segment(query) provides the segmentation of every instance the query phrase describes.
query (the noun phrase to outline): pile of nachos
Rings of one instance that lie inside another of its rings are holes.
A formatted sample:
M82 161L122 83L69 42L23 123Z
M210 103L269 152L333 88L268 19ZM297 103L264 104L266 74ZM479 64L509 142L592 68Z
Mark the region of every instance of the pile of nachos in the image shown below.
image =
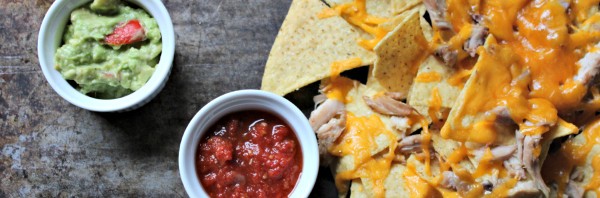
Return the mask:
M310 113L309 121L318 138L321 165L331 168L339 197L600 197L600 78L598 74L600 67L600 0L313 0L294 0L276 38L266 64L261 89L285 96L314 83L319 83L319 93L314 96L315 109ZM342 73L362 68L366 81L355 80Z

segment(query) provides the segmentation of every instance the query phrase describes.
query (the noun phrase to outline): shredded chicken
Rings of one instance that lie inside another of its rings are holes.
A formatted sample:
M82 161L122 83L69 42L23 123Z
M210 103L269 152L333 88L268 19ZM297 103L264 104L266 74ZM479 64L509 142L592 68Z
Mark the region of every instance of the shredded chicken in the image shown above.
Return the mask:
M566 0L559 0L560 5L567 11L570 7L570 2Z
M584 177L584 172L579 168L575 168L571 173L570 177L564 192L567 197L572 198L580 198L584 196L585 190L579 183L583 181Z
M513 155L513 154L517 149L516 145L506 145L502 146L497 146L493 148L490 149L491 152L493 156L493 161L504 161ZM475 157L475 158L478 162L484 154L487 147L483 147L479 149L474 151Z
M342 102L335 100L330 99L326 99L323 103L316 108L311 114L309 120L309 122L313 130L316 131L323 125L328 122L338 114L339 114L345 110L344 104ZM315 98L318 97L317 95Z
M510 116L510 112L509 112L507 107L505 106L498 106L493 109L489 111L488 112L496 115L496 119L495 122L502 125L510 125L515 124L515 123Z
M585 190L580 184L572 183L574 182L569 182L566 187L565 191L565 195L569 198L582 198L585 192Z
M524 168L529 177L535 186L535 189L542 193L547 197L548 197L550 193L550 189L545 183L541 175L541 163L539 160L539 156L535 156L535 150L540 148L541 140L541 135L531 135L524 136L521 132L517 130L516 132L517 148L517 158L520 163L522 169ZM517 171L516 172L511 173L521 175L520 171L518 167L514 167L514 164L509 164L508 171ZM515 163L512 158L507 161Z
M583 58L578 61L578 63L580 67L577 74L574 76L574 80L582 83L587 85L588 84L592 81L593 77L597 75L600 69L600 50L593 50L589 52L583 57ZM596 48L600 47L600 43L595 46Z
M472 29L471 36L465 43L463 47L466 52L472 57L475 57L477 53L477 49L478 47L483 45L488 34L488 28L478 24L474 24Z
M511 189L510 189L507 197L524 197L522 198L529 197L539 197L540 190L536 186L535 182L531 181L520 181Z
M423 0L424 5L428 12L434 27L435 27L439 30L443 31L448 30L452 31L452 26L450 22L446 19L446 13L447 9L446 0Z
M384 95L389 97L395 100L399 100L397 101L403 100L407 98L407 93L405 92L386 92Z
M445 188L460 192L467 192L470 190L470 186L468 182L463 181L453 172L449 171L445 171L441 174L443 175L443 179L441 180L440 185Z
M345 128L345 107L343 103L339 101L331 99L327 99L315 109L311 114L309 120L310 125L317 135L318 141L319 151L322 165L328 165L332 161L332 157L328 151L329 149L341 134ZM317 100L319 96L315 96L315 102Z
M419 134L414 134L416 135L411 135L404 138L399 142L396 151L402 154L409 154L417 152L421 152L423 150L421 145L422 139L421 135Z
M508 170L509 174L511 177L515 177L521 179L527 178L526 177L526 173L520 160L516 156L512 156L512 157L508 159L503 162L504 167Z
M412 107L400 101L392 99L391 97L384 95L372 99L366 96L363 97L364 100L369 107L374 111L381 114L393 116L405 116L410 115L413 110Z
M456 63L458 59L458 51L456 50L451 49L450 46L443 44L442 44L434 51L434 55L438 57L443 61L445 65L450 66L454 66Z

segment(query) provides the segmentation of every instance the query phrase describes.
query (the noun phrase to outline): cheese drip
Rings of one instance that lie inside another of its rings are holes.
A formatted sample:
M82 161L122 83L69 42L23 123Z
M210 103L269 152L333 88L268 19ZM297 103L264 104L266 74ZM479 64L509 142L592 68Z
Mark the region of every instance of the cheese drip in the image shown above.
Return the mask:
M571 174L575 167L585 165L594 146L600 145L600 117L587 125L579 136L583 136L585 141L574 141L574 139L570 139L562 145L559 151L548 156L547 161L552 163L544 163L542 174L545 181L549 183L555 182L558 186L558 194L564 193ZM595 191L597 195L600 195L600 156L593 156L591 159L591 165L594 171L589 182L584 188L588 191Z
M358 42L359 45L368 50L373 50L374 47L385 37L388 31L378 25L387 21L389 19L373 16L368 14L366 7L366 0L353 0L355 1L342 4L338 5L332 8L326 9L321 12L318 16L320 18L325 18L338 15L343 17L347 21L351 24L358 27L362 30L370 34L374 38L368 39L360 39Z
M338 172L335 178L338 189L343 188L343 181L361 178L369 179L373 183L374 189L374 194L378 197L383 197L385 193L383 186L384 179L388 176L391 166L392 161L395 156L395 151L397 144L395 134L388 130L378 116L374 115L366 117L358 117L348 111L347 116L346 129L342 134L338 141L330 148L330 153L337 156L352 156L354 163L354 169L343 172ZM389 145L382 155L372 155L372 149L378 147L376 139L381 135L386 136L389 141Z

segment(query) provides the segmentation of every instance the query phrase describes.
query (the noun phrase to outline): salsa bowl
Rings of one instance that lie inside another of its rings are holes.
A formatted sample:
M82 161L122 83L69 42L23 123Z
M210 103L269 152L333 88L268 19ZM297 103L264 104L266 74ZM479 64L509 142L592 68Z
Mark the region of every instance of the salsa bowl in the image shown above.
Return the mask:
M289 194L289 197L308 197L316 180L319 164L319 157L316 138L306 118L296 106L282 97L269 92L257 90L241 90L228 93L213 100L204 106L193 118L187 127L182 138L179 151L179 168L181 179L186 191L190 197L208 197L207 189L205 190L199 178L196 166L197 149L202 139L209 134L211 126L225 116L235 112L248 111L259 111L267 113L280 118L294 133L300 146L300 150L302 154L302 167L294 188Z

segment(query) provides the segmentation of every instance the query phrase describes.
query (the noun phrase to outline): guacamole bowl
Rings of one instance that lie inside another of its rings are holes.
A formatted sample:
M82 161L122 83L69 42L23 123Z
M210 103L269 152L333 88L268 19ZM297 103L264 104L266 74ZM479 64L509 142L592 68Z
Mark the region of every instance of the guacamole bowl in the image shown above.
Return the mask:
M132 6L141 8L153 18L158 26L160 33L161 52L158 56L158 63L153 67L154 71L147 74L148 80L130 94L114 99L99 99L85 94L69 83L56 68L55 57L57 50L63 43L63 37L66 32L66 28L69 23L72 12L88 3L92 2L92 0L57 0L51 6L43 19L38 38L38 58L43 73L47 81L57 94L72 104L87 110L99 112L116 112L132 110L137 108L147 103L159 93L165 85L167 81L171 71L175 48L175 38L173 26L169 13L163 4L160 0L127 0L126 2Z

